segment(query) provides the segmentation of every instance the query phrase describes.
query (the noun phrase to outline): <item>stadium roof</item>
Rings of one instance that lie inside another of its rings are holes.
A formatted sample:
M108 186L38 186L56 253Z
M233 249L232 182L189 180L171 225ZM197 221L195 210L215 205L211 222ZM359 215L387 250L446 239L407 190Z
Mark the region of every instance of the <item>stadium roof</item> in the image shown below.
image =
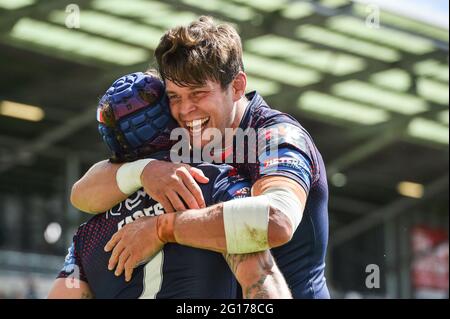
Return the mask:
M0 65L2 77L0 83L0 191L64 192L65 174L79 162L84 170L93 162L108 155L96 131L95 110L97 99L113 80L123 74L147 68L153 62L152 53L166 28L191 21L201 14L207 14L234 24L241 34L245 51L244 60L250 80L249 87L257 90L276 108L294 115L311 132L327 163L332 197L330 201L331 212L343 213L331 221L338 225L403 199L399 194L401 182L413 182L424 187L426 195L432 196L447 190L448 186L442 188L442 178L448 178L449 115L448 72L448 28L442 28L358 2L343 0L299 1L277 0L178 0L159 1L131 0L79 0L76 8L67 0L18 0L14 1L0 0ZM81 12L80 29L74 16L79 8Z

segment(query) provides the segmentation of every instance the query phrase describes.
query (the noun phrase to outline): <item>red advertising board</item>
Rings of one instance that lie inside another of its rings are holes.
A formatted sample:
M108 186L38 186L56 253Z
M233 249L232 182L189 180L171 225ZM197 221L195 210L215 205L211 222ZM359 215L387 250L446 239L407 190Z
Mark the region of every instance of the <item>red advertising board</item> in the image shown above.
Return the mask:
M413 287L417 289L435 289L444 291L448 291L449 287L449 252L448 231L441 229L435 229L424 226L417 226L412 229L412 249L413 257L411 270Z

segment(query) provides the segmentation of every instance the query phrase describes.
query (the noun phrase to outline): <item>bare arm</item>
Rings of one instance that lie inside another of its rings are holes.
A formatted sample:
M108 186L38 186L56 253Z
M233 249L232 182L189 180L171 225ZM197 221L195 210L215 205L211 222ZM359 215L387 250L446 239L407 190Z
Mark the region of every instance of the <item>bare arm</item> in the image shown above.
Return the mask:
M207 208L196 210L191 210L181 213L175 214L174 226L173 231L174 237L177 243L188 246L220 252L226 252L227 248L224 226L223 215L223 204L218 204ZM276 209L270 208L269 210L268 243L270 248L277 247L284 244L290 239L289 234L289 228L288 221ZM160 218L164 219L170 217L163 215Z
M59 278L55 280L55 281L48 295L47 299L93 299L94 297L89 286L86 282L73 278Z
M289 288L283 276L277 266L271 253L267 250L262 252L247 254L238 254L226 255L224 256L229 266L242 288L243 295L244 299L293 299Z
M187 246L214 251L227 254L227 242L225 234L223 215L223 203L205 208L189 210L181 213L173 213L160 215L156 217L142 217L118 231L105 246L106 251L113 251L109 263L109 269L111 270L117 267L116 272L118 276L125 270L125 277L129 280L135 266L141 262L151 257L159 251L166 242L174 242ZM270 248L281 246L291 239L294 231L289 217L277 209L271 206L269 210L269 220L266 240ZM299 185L287 178L281 177L269 177L255 183L258 188L255 192L263 191L269 187L293 187L298 193L303 205L306 201L306 195L304 191ZM252 225L249 225L248 233L253 233ZM251 253L259 250L249 250L242 253Z
M163 248L164 243L173 242L187 246L219 252L226 253L227 249L223 218L223 204L218 204L207 208L187 211L182 213L171 213L160 215L156 217L142 217L132 223L126 225L115 234L105 246L105 251L112 251L108 267L111 271L116 268L115 275L120 276L124 270L126 282L130 280L134 268L141 262L150 258ZM271 209L269 218L268 239L270 247L278 247L290 239L284 234L279 234L280 227L289 229L289 222L276 210Z
M223 204L219 204L203 209L195 210L191 210L175 215L173 230L173 236L177 243L192 247L224 252L226 251L226 242L223 217ZM293 231L289 218L277 209L271 206L269 209L268 240L268 244L270 248L278 247L286 243L292 238ZM272 187L286 187L291 189L297 196L304 207L307 196L303 188L295 182L285 177L267 177L257 181L253 187L253 194L256 196L261 194L266 190ZM166 219L170 219L170 216L163 215L159 218ZM297 213L302 215L302 212Z
M120 202L126 199L128 195L122 193L118 187L116 181L116 174L121 164L111 164L108 160L104 160L93 165L80 180L73 185L70 199L73 206L82 211L94 214L104 212L110 209Z
M140 184L143 185L145 192L157 201L162 204L166 212L170 212L186 210L190 208L195 209L206 206L204 200L201 190L197 183L207 183L209 180L204 175L202 171L185 164L175 164L164 161L155 160L147 164L136 176L140 176ZM127 198L129 195L138 190L139 187L127 195L122 192L117 184L116 176L119 169L123 164L112 164L108 160L104 160L93 165L81 179L74 184L71 194L71 201L74 206L82 211L90 213L100 213L108 210Z

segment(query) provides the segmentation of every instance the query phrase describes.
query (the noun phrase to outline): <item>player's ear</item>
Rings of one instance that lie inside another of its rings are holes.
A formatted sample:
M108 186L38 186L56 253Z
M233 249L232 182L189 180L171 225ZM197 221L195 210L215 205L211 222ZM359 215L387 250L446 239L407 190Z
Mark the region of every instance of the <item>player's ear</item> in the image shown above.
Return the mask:
M239 100L244 96L246 88L247 82L247 77L245 73L241 71L240 71L231 83L233 91L233 101L235 102Z

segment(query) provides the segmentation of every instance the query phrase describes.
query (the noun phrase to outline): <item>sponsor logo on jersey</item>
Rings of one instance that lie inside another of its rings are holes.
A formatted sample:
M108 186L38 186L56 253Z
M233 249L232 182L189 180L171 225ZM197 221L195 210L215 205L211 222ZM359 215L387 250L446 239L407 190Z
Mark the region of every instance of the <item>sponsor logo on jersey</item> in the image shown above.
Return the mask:
M235 199L240 198L244 198L249 196L251 191L250 187L243 187L234 192L233 197Z
M138 210L131 215L126 217L119 222L118 225L118 230L119 230L124 226L136 220L141 217L148 216L148 217L152 217L164 214L165 212L163 206L159 203L156 204L142 209L143 210Z
M300 160L293 158L286 157L283 157L279 158L274 158L267 160L262 163L263 168L268 168L274 166L280 166L296 168L300 168L301 164Z

